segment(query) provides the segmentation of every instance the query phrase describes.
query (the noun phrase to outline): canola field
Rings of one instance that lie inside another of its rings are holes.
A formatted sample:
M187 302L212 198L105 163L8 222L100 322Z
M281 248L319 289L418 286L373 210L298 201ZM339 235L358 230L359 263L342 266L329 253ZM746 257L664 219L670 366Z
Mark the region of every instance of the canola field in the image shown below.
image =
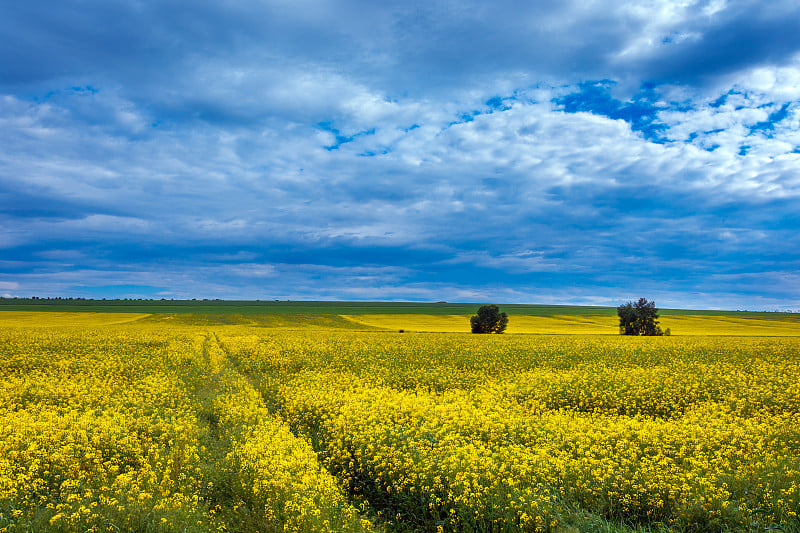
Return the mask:
M96 315L69 324L69 317L5 316L0 321L0 531L276 531L379 532L800 531L800 337L691 335L632 339L613 335L480 335L355 329L344 320L303 318L299 326L268 327L191 319Z
M661 314L660 327L670 329L673 335L738 336L800 336L800 315L784 315L779 318L745 317L719 315ZM565 314L548 314L544 315L514 315L505 332L513 334L619 335L617 315ZM363 327L420 332L470 332L470 315L390 314L340 315L345 319Z

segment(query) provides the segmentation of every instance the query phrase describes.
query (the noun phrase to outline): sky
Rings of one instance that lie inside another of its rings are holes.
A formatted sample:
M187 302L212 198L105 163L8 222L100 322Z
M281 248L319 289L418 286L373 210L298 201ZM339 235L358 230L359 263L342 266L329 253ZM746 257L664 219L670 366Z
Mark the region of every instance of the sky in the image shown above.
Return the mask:
M500 1L436 0L393 2L304 0L193 0L31 0L0 3L0 296L434 301L614 305L644 296L664 308L800 310L800 4L795 0Z

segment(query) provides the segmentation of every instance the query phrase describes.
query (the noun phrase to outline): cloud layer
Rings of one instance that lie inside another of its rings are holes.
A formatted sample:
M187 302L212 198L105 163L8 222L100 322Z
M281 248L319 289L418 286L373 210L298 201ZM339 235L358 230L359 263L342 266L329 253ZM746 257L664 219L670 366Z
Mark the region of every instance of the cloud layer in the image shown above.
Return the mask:
M0 293L12 295L449 300L610 304L645 295L664 307L799 308L800 86L800 8L793 2L757 2L525 3L412 2L384 9L367 2L300 2L150 2L16 3L0 12L0 147Z

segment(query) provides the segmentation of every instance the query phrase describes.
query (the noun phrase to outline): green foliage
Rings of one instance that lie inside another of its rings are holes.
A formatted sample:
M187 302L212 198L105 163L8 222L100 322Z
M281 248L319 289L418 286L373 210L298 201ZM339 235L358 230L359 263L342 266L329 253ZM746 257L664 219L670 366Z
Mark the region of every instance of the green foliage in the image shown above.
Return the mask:
M471 317L471 329L472 333L495 333L499 334L504 332L508 323L508 315L504 312L500 312L497 305L492 304L482 306L478 309L477 314Z
M619 324L620 334L626 335L657 336L665 335L658 325L658 310L655 306L655 302L650 302L645 298L640 298L636 303L628 302L618 307L617 310L620 320Z

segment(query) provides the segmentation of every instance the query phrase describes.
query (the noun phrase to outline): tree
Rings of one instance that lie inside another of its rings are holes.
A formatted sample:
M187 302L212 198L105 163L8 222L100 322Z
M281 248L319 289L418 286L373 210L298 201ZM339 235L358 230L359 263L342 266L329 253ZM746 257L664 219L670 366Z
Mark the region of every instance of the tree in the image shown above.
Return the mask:
M471 327L472 333L495 333L499 334L504 332L508 323L508 315L504 312L500 312L497 305L484 305L479 308L476 315L471 317Z
M656 336L660 336L664 334L658 324L658 310L655 306L655 302L650 302L644 298L640 298L636 303L628 302L618 307L617 309L620 320L619 324L620 334L627 335Z

